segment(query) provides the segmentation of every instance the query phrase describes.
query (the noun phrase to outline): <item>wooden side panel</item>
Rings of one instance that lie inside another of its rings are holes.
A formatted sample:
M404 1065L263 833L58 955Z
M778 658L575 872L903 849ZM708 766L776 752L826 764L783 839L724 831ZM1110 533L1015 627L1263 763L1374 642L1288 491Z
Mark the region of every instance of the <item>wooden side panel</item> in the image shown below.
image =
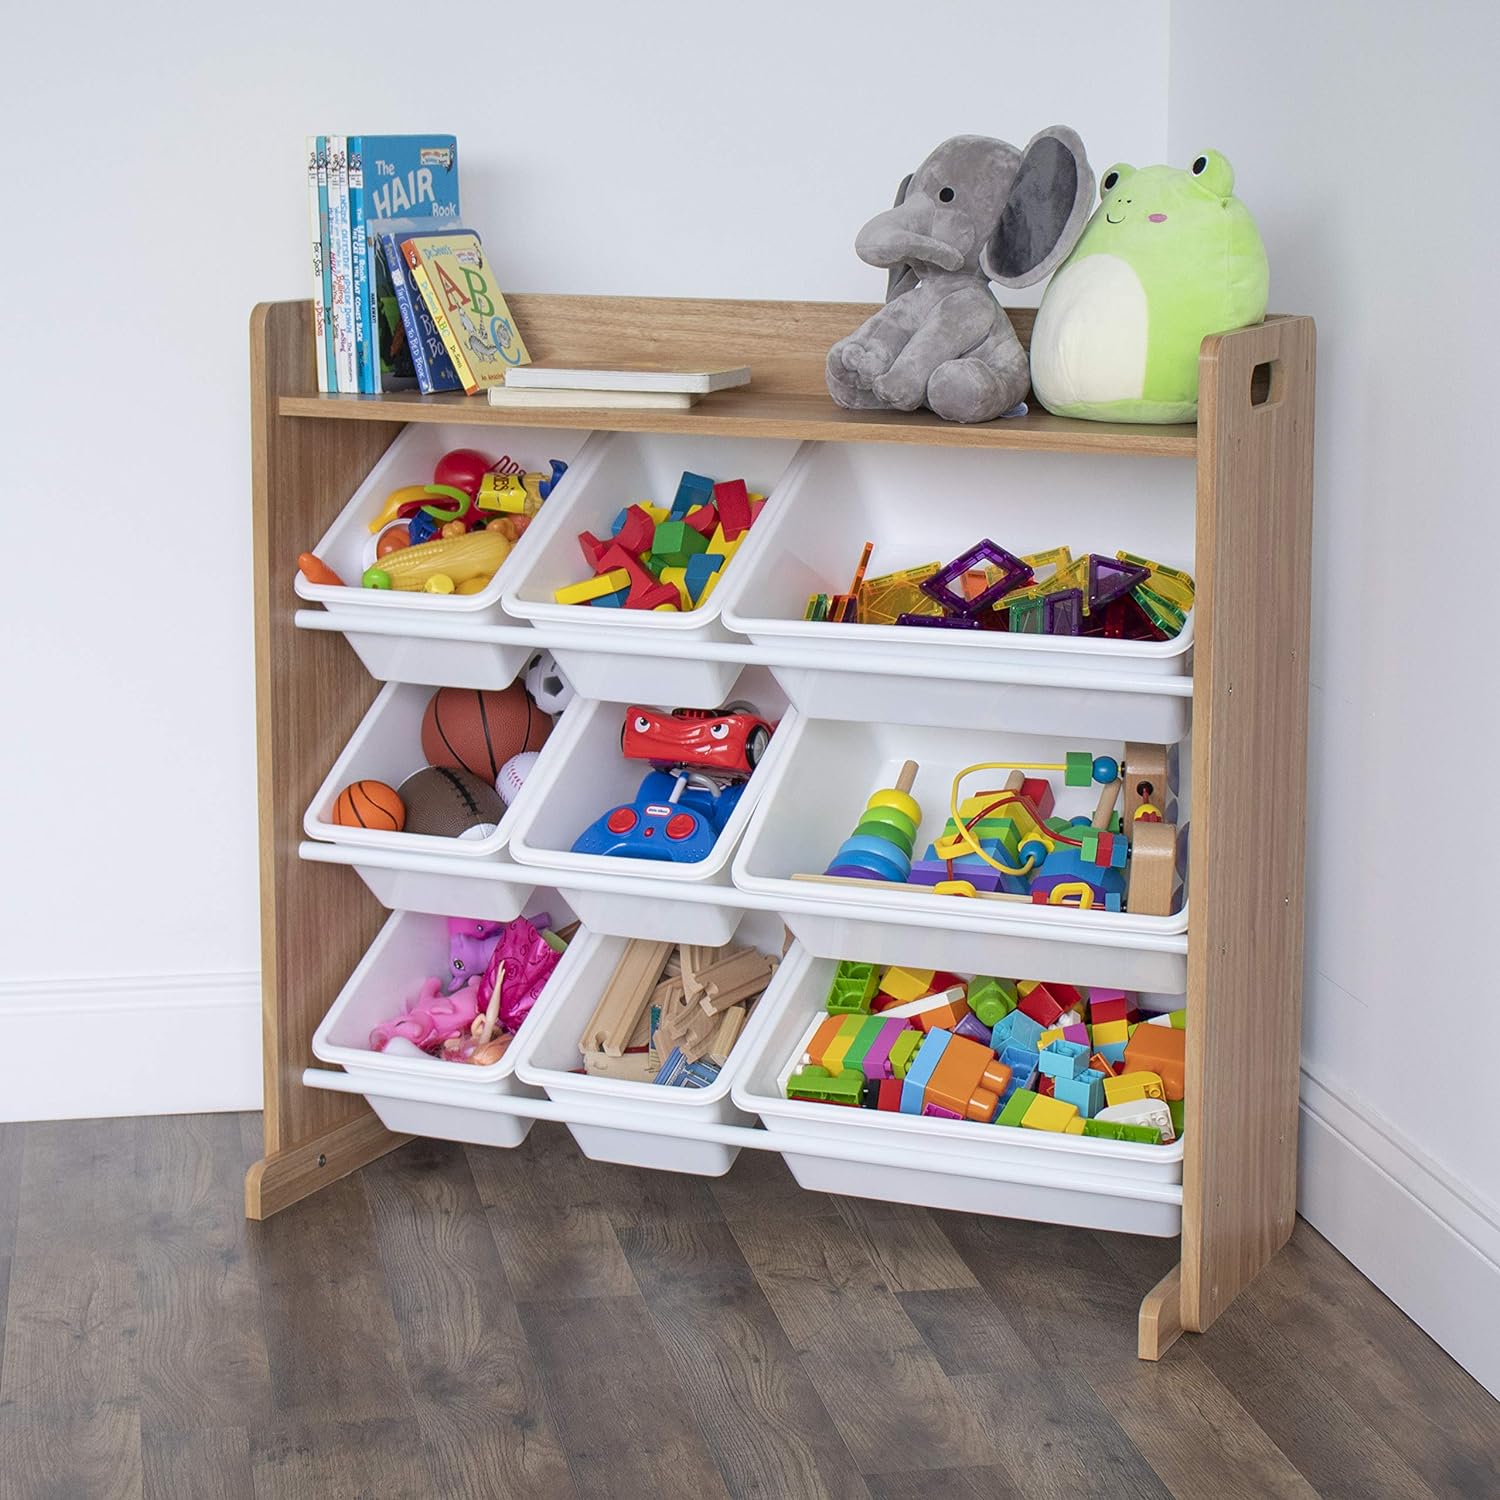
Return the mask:
M1286 318L1209 339L1202 345L1199 432L1193 801L1189 862L1193 886L1189 957L1189 1011L1181 1294L1183 1327L1205 1330L1290 1235L1294 1221L1302 952L1315 331L1309 318Z
M304 865L297 858L302 813L326 771L352 733L378 688L341 637L295 630L292 581L297 553L310 548L401 428L392 422L328 423L293 419L276 414L281 394L306 390L313 382L309 303L257 306L251 321L253 540L261 878L265 1147L268 1160L251 1171L257 1185L278 1156L367 1113L357 1097L303 1089L299 1074L312 1060L308 1044L319 1019L378 928L383 911L351 869Z

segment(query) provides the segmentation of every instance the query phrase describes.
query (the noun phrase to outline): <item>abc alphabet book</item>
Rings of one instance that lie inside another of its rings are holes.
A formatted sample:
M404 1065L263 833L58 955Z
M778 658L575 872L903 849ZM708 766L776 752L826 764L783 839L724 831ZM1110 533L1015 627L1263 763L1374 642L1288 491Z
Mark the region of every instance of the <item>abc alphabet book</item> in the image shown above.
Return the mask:
M448 233L414 234L402 240L401 248L467 393L503 384L507 370L530 362L530 356L498 286L477 234L457 227Z

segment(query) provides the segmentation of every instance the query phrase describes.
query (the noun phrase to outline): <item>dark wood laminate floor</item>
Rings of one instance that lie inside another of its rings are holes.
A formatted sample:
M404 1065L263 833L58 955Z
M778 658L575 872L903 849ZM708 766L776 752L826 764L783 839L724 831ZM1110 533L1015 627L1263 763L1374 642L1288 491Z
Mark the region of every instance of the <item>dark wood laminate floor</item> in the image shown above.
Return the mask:
M417 1142L261 1226L241 1218L241 1171L258 1154L259 1116L207 1116L0 1126L0 1489L2 1500L399 1500L574 1497L887 1500L1130 1497L1500 1497L1500 1407L1308 1226L1208 1335L1183 1342L1157 1367L1133 1358L1139 1297L1168 1267L1176 1245L804 1194L777 1159L746 1151L729 1176L712 1181L589 1164L560 1127L540 1124L514 1153Z

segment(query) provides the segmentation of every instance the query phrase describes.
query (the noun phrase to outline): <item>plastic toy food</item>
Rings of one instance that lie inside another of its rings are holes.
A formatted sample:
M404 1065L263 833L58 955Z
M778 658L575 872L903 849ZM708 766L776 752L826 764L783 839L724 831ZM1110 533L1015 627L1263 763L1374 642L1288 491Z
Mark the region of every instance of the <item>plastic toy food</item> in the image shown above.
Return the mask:
M629 706L625 712L620 750L627 758L649 761L660 766L685 766L736 776L749 776L762 759L775 727L751 711L678 709L669 714L638 706Z
M479 576L493 576L508 555L512 544L500 530L487 528L452 538L442 538L401 549L379 559L376 565L365 572L362 581L365 587L413 591L423 590L435 577L442 577L457 585Z

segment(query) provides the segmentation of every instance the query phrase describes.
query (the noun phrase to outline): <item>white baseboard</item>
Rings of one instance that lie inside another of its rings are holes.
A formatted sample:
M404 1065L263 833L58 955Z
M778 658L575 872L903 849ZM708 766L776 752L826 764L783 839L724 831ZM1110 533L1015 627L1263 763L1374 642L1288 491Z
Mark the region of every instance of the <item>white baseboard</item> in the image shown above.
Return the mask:
M1301 1084L1299 1213L1493 1395L1500 1399L1500 1212L1450 1175L1365 1103L1326 1085L1304 1069Z
M0 1122L259 1109L262 1102L260 977L254 972L0 981Z

